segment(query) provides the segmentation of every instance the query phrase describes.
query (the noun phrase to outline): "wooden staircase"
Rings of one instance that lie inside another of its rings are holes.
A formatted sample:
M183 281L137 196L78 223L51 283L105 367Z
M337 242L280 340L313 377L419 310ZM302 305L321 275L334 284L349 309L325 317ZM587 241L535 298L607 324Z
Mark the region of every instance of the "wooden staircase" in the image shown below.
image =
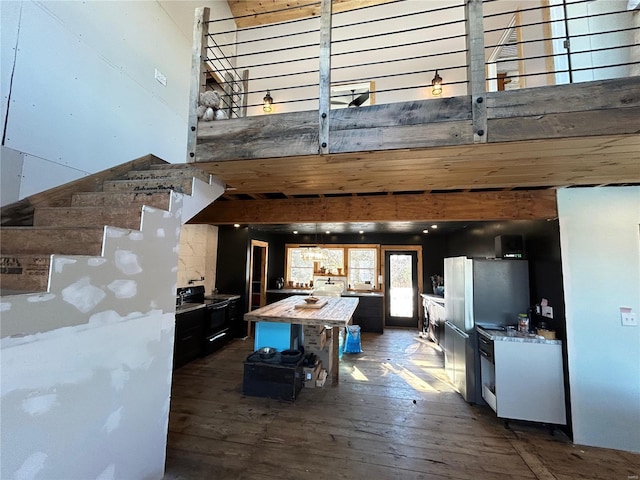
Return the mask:
M151 154L123 165L30 197L2 209L2 227L0 231L0 293L4 295L47 291L50 274L51 254L101 256L103 247L104 227L108 225L133 230L139 230L144 205L164 210L170 207L171 191L191 195L194 177L210 184L210 176L201 170L185 164L169 164Z

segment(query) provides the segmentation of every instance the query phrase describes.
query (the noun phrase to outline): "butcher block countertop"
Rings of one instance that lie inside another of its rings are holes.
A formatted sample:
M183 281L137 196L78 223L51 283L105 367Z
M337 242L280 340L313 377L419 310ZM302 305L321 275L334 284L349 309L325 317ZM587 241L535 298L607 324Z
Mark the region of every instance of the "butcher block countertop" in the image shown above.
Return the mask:
M323 300L327 300L327 304L321 308L295 308L299 304L304 304L304 296L292 296L249 312L244 315L244 321L260 322L265 321L309 325L343 327L349 324L359 302L359 298L333 297L318 297Z

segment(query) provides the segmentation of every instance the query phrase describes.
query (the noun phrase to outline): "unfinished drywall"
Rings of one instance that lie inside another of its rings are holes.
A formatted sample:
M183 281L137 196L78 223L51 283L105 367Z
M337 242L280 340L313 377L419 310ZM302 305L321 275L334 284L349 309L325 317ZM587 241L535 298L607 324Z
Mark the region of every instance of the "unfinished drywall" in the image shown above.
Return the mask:
M106 227L102 257L54 256L49 293L3 297L0 302L2 339L1 404L2 412L0 477L28 479L62 478L69 479L163 478L172 366L176 279L182 203L182 195L173 193L170 212L144 206L141 231Z
M185 161L188 111L191 39L184 36L167 12L155 1L66 2L4 1L0 3L2 40L1 44L2 114L3 145L47 163L47 175L30 175L22 178L21 197L67 182L69 170L78 171L77 177L109 168L117 163L117 159L142 157L150 152L175 163ZM166 77L166 86L156 80L156 70ZM41 177L46 177L47 185L43 184Z
M636 315L640 314L640 187L558 189L558 205L566 312L568 363L569 368L572 421L575 443L640 452L640 326L622 326L620 307L630 307Z

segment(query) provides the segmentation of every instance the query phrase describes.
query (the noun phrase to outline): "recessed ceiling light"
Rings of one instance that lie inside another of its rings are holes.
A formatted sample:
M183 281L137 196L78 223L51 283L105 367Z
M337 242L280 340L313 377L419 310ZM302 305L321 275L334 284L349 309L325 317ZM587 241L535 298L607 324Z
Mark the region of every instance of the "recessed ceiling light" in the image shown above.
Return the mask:
M432 225L431 226L432 229L437 229L438 227L438 225L434 224Z
M294 229L293 234L297 235L299 233L297 232L299 231L295 230Z
M332 233L329 231L324 232L328 235Z
M240 226L240 224L236 224L238 223L234 224L235 229L236 228L239 228Z
M365 231L361 230L360 229L359 234L364 234L364 232Z
M430 232L428 231L430 230L426 229L421 232L426 234Z

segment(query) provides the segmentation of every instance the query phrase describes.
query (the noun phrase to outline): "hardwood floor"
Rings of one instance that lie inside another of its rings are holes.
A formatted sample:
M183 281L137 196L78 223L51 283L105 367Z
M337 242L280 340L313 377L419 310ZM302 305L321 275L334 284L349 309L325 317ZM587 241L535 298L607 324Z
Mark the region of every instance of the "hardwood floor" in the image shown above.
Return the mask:
M431 342L420 338L416 330L386 329L383 335L362 333L362 354L344 355L341 362L339 386L303 390L294 403L241 395L243 362L253 349L253 341L235 340L223 349L174 372L165 479L260 479L264 480L385 479L409 480L441 478L475 480L521 479L560 480L578 479L619 480L639 479L640 455L617 451L574 445L559 431L553 437L546 428L512 421L509 431L488 407L470 406L453 389L445 375L442 356Z

